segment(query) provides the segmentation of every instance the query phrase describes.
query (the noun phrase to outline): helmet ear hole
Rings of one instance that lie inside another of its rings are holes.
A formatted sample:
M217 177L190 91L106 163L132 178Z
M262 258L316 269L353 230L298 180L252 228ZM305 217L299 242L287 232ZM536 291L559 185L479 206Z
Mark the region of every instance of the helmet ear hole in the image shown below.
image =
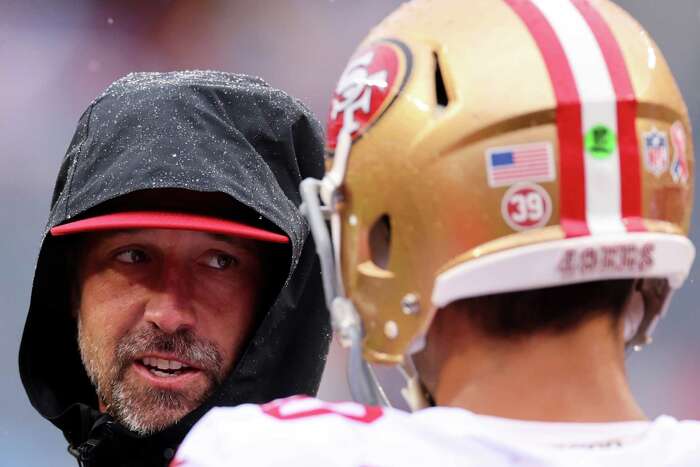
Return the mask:
M390 248L391 244L391 225L390 218L386 213L377 219L369 230L369 251L371 261L378 267L382 269L387 269L389 261Z
M434 51L433 55L435 63L435 84L436 102L438 106L444 108L449 104L449 98L445 86L442 70L441 68L439 56Z

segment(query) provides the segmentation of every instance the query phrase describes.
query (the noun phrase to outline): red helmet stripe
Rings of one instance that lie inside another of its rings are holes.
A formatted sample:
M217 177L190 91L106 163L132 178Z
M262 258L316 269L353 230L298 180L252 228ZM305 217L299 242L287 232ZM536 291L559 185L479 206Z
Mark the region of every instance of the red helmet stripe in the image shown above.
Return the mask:
M636 125L637 103L631 80L620 46L601 14L586 0L562 0L556 3L547 3L542 0L505 0L524 22L538 46L548 70L557 101L557 121L560 152L560 223L568 237L597 233L607 233L621 231L645 231L642 216L641 170ZM597 145L602 131L603 145Z
M517 13L529 30L540 50L549 73L557 103L556 113L560 159L559 173L560 187L560 223L568 237L588 235L589 231L586 221L585 171L584 172L582 123L580 99L573 73L565 52L556 33L540 10L529 0L504 0L508 5Z
M571 0L588 24L599 45L608 69L617 100L617 123L620 160L621 195L621 209L624 222L628 231L646 231L642 222L641 173L638 140L636 128L637 102L628 71L619 45L608 25L598 11L592 6L588 0Z

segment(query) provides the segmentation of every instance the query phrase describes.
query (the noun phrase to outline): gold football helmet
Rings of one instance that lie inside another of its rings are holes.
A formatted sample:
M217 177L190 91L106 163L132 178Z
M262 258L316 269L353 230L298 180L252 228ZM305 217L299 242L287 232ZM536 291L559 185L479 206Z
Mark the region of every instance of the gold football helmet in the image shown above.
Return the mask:
M399 8L368 35L343 72L332 99L328 127L329 170L323 180L307 180L303 184L305 206L323 265L326 292L335 327L347 343L360 347L366 362L403 364L407 354L417 351L436 311L455 300L488 294L615 278L665 278L661 302L667 304L670 291L684 283L694 257L694 247L687 238L693 194L693 147L686 106L665 60L653 41L636 21L609 0L415 0ZM635 317L626 338L633 345L644 344L664 307L646 305ZM358 398L374 403L382 401L382 392L370 389ZM373 375L355 361L356 369L371 380ZM330 239L323 219L331 219Z

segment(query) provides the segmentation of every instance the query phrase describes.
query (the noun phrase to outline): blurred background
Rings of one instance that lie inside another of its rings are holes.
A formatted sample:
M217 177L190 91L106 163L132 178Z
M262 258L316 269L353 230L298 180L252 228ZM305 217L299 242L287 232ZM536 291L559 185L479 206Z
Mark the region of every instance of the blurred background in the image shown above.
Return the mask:
M81 112L108 84L131 71L166 71L178 69L215 69L256 75L304 100L324 123L333 88L349 56L370 28L401 3L397 0L181 0L0 0L0 259L0 298L4 304L0 319L0 466L74 466L60 432L33 412L20 383L17 368L17 352L29 298L40 233L44 225L55 175ZM700 314L697 309L700 295L696 282L700 275L697 263L685 288L678 292L670 312L656 333L654 345L628 358L633 388L650 417L665 413L682 418L700 418L700 338ZM695 125L695 135L700 137L700 1L616 0L645 26L664 52L682 90ZM343 351L334 342L320 396L332 400L347 399ZM700 245L697 228L691 237Z

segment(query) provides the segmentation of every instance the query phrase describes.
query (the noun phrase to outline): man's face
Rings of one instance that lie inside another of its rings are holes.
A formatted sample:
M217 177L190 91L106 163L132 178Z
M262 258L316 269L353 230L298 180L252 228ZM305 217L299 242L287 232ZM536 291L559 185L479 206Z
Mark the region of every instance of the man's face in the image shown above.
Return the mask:
M97 390L101 410L108 412L132 430L145 434L161 430L177 421L202 403L230 370L250 333L263 278L259 244L252 241L198 232L148 229L94 234L87 235L82 250L78 274L79 296L78 322L80 352L87 372Z

